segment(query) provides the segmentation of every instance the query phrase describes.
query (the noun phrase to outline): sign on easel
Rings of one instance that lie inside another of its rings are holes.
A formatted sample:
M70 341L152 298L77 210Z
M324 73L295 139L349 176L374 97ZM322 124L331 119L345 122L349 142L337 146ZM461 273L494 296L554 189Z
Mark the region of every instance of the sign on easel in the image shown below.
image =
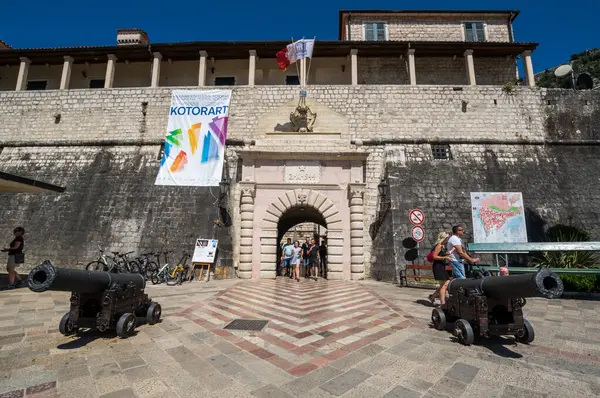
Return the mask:
M218 240L212 239L197 239L194 252L192 259L192 263L198 263L211 264L214 262L217 250Z

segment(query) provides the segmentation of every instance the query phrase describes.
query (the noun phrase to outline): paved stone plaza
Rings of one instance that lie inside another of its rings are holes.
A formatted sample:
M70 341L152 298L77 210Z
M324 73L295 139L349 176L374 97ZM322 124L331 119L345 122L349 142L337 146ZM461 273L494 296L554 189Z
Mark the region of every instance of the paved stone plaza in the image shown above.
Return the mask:
M0 397L243 397L434 397L438 396L463 397L583 397L600 395L600 302L571 300L527 300L526 313L537 331L533 345L516 345L511 338L491 340L484 345L462 347L449 333L432 329L428 325L431 308L426 299L428 290L403 288L377 282L307 281L280 280L192 282L181 287L149 286L147 292L163 306L163 321L155 326L140 325L135 336L122 340L110 335L85 333L79 337L64 337L57 332L58 321L68 308L68 294L60 292L33 293L26 289L0 292ZM237 317L270 320L266 328L259 332L224 331L224 326Z

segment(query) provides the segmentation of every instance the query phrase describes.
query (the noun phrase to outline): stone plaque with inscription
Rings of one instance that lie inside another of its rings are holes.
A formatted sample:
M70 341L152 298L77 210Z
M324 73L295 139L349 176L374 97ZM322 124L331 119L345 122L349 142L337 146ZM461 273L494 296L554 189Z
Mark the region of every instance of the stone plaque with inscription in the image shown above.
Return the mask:
M286 161L284 168L284 181L287 183L301 183L316 184L320 182L320 171L321 166L319 161Z

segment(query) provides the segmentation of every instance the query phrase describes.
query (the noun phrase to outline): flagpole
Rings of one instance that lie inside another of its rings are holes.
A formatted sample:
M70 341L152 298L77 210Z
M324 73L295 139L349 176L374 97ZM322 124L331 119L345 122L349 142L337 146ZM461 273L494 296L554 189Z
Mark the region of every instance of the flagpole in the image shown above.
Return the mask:
M311 53L310 61L308 67L308 71L306 76L307 80L310 72L310 68L312 61L312 55ZM316 36L314 36L313 40L316 41ZM314 41L313 43L313 52L314 50Z
M297 71L297 75L300 76L300 72L299 69L298 64L296 61L295 64ZM294 41L293 37L291 37L292 43L293 46Z

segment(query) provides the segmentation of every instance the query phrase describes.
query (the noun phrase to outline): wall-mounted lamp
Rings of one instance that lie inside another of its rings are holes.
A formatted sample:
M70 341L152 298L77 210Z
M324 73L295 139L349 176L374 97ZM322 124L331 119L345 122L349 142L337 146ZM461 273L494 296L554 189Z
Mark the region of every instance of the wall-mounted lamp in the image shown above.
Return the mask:
M83 78L87 78L87 72L86 70L82 70L81 73Z
M211 67L211 73L214 74L215 72L215 67Z
M389 191L389 184L384 180L386 179L382 179L378 186L378 191L380 198L382 204L387 203L388 203Z
M345 72L346 66L345 65L341 65L341 71L344 72Z

